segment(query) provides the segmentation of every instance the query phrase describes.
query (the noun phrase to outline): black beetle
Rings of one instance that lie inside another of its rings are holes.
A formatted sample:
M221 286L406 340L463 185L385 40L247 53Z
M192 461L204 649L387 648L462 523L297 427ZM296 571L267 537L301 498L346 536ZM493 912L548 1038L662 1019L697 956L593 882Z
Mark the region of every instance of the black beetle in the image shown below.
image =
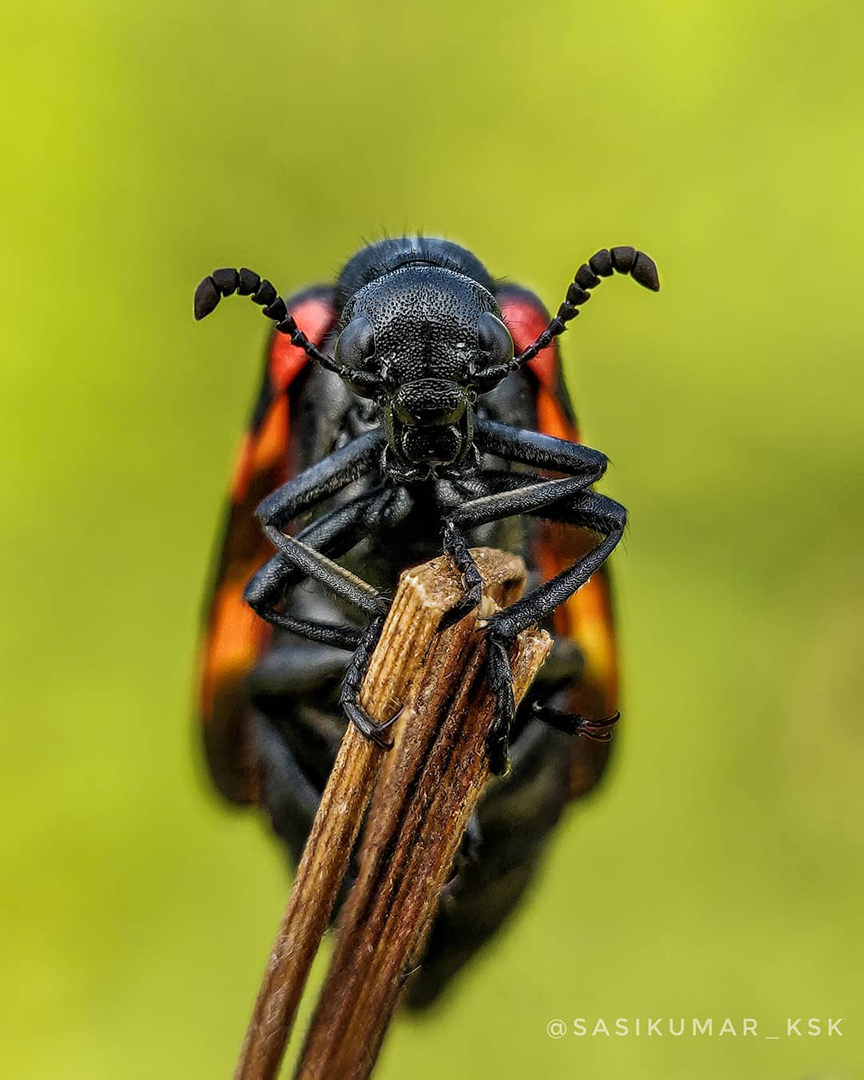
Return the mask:
M556 340L603 277L625 272L652 291L660 288L655 264L631 246L602 249L580 267L553 319L526 289L494 281L475 255L450 241L408 237L371 244L350 259L334 286L317 286L285 302L269 281L248 269L215 271L201 282L195 294L195 318L207 316L225 295L248 295L275 322L262 385L236 476L210 610L201 684L207 753L217 785L232 801L261 803L296 859L301 851L348 718L369 738L386 747L386 724L375 723L358 704L359 689L400 571L446 551L463 577L464 597L446 625L468 614L480 600L480 579L468 549L482 543L524 556L532 575L525 597L487 620L488 676L498 704L489 738L490 766L500 778L491 784L471 825L408 1000L426 1004L510 912L528 882L550 831L566 802L592 788L603 769L615 720L616 670L607 559L625 531L624 507L592 489L607 467L606 456L581 444L561 375ZM557 635L554 652L518 713L514 711L507 649L522 630L539 623Z

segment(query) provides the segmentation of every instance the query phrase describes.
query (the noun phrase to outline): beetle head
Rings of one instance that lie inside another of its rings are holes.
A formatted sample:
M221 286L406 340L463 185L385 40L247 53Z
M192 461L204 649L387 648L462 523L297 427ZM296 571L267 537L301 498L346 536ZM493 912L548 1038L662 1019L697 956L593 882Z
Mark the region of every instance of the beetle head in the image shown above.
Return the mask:
M453 270L427 265L404 266L365 285L348 301L343 312L334 360L353 392L376 401L391 451L402 465L411 466L460 463L467 459L473 440L473 406L478 394L491 389L502 377L500 373L492 380L483 377L485 370L507 364L513 356L513 342L501 319L501 311L493 295L475 280Z
M358 252L344 268L335 292L343 306L335 357L324 353L301 329L270 281L247 268L217 270L200 281L195 293L194 314L200 320L214 310L221 298L235 292L249 297L290 341L326 370L337 373L355 393L375 401L388 437L389 451L401 463L403 475L421 476L438 463L462 467L473 447L473 407L475 399L530 362L563 332L604 277L625 273L652 292L660 289L656 265L648 255L628 245L599 250L578 269L564 299L544 330L515 356L512 338L502 322L491 279L473 254L448 242L405 237L400 241L384 241ZM390 251L386 259L376 261L384 248ZM476 272L486 285L469 275Z

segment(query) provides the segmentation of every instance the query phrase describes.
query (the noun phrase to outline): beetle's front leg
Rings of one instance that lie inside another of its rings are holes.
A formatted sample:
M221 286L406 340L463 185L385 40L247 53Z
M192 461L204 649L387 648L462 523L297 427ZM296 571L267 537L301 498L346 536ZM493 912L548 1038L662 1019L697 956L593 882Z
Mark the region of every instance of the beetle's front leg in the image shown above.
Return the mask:
M305 510L317 505L344 488L353 481L370 472L379 456L386 437L379 427L349 442L287 482L262 501L256 509L256 515L263 526L281 527Z
M448 519L445 523L443 537L444 550L461 576L463 588L463 595L456 605L442 617L438 630L443 631L458 622L472 611L481 602L483 579L470 552L468 543L464 534L453 521Z
M487 452L510 460L556 470L568 475L553 488L545 487L543 476L523 473L490 473L462 480L458 486L474 491L480 498L474 500L475 511L483 509L489 514L482 523L531 511L532 507L543 505L589 487L603 475L608 461L604 454L584 445L478 418L476 422L477 445ZM464 532L457 524L457 516L451 515L444 519L443 547L463 579L463 596L457 605L443 618L439 629L443 630L461 620L479 604L482 592L482 579L471 555ZM530 487L538 493L534 499L525 495L513 497L516 490L527 492Z

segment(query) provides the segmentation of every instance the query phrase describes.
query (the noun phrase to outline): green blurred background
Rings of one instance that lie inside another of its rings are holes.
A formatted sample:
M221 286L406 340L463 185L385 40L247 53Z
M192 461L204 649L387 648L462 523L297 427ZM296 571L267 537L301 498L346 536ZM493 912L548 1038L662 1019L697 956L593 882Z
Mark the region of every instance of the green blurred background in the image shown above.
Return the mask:
M257 379L264 328L251 306L233 303L202 327L190 317L193 286L215 266L251 264L287 291L332 275L364 238L419 228L467 243L496 274L523 280L555 305L579 263L600 245L637 244L657 258L665 288L658 298L623 282L605 286L564 342L569 378L589 439L614 459L606 489L631 508L631 532L617 563L626 682L625 717L614 770L602 794L567 818L530 902L434 1016L393 1029L380 1077L790 1078L859 1078L864 1049L861 984L862 786L862 405L862 12L859 2L572 3L300 4L36 3L3 5L0 45L6 88L3 106L3 655L2 1006L4 1075L28 1078L229 1076L288 883L280 853L256 817L224 810L208 787L189 710L198 609L228 474ZM551 1017L756 1017L769 1035L792 1017L845 1017L843 1038L547 1038Z

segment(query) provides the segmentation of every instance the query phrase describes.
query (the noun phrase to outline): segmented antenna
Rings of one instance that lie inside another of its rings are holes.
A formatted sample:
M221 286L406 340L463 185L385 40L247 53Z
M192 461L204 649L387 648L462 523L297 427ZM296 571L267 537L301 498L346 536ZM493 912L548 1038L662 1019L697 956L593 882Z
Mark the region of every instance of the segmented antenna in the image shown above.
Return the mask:
M202 280L195 291L194 304L194 315L196 320L202 320L215 309L223 296L236 294L250 297L252 301L263 308L263 314L276 323L276 330L289 336L293 345L302 348L307 355L327 369L342 375L342 368L335 363L334 359L320 351L299 328L272 283L248 268L224 268L216 270Z
M620 246L610 249L601 249L579 268L556 315L536 340L508 362L481 372L484 382L502 378L531 360L567 328L567 323L579 315L579 307L590 299L592 289L599 285L602 278L611 276L616 272L629 275L641 285L653 291L659 291L660 285L656 265L648 255L630 246Z

